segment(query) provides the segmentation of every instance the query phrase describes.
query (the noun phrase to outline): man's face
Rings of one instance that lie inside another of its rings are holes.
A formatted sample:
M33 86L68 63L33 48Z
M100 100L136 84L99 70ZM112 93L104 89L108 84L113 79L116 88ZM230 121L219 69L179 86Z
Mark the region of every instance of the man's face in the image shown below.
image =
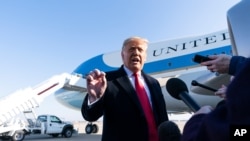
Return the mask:
M142 70L144 63L146 60L146 55L147 45L144 41L138 40L133 40L129 42L123 47L123 48L121 53L124 65L130 70L133 72L137 72Z

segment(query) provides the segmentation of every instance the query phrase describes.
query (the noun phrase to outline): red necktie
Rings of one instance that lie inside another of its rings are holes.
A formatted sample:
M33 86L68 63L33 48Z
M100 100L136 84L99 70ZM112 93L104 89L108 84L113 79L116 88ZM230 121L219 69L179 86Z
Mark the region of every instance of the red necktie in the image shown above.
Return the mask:
M149 141L159 141L158 136L157 128L155 122L153 113L147 94L143 85L139 80L139 78L138 74L135 73L134 75L135 77L135 86L138 97L142 107L147 121L149 134Z

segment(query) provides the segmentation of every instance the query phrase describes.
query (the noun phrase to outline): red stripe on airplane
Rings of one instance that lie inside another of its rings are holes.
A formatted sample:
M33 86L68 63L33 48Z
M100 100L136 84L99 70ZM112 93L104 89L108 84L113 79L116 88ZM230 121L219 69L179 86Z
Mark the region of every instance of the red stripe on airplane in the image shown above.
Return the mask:
M40 95L45 92L58 85L60 83L56 83L46 89L38 93L37 95Z

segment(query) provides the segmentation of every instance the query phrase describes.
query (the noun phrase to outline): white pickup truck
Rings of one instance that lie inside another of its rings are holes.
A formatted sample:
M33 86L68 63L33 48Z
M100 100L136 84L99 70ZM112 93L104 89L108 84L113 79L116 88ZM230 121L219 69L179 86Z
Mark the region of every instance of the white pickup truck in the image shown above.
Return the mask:
M33 119L27 118L27 121L26 121L19 119L14 119L4 123L5 124L0 125L0 139L10 139L14 141L20 141L24 140L25 136L25 135L40 134L45 134L50 135L53 137L57 137L61 135L66 138L70 138L75 130L73 124L69 122L65 122L61 120L57 116L53 115L40 115L35 119Z

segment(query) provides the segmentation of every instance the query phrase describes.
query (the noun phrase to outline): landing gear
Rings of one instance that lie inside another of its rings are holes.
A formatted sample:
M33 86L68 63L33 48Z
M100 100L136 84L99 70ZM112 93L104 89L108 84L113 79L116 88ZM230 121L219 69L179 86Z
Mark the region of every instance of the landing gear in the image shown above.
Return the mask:
M85 130L86 134L97 133L98 131L99 130L97 125L96 124L88 123L85 128Z

